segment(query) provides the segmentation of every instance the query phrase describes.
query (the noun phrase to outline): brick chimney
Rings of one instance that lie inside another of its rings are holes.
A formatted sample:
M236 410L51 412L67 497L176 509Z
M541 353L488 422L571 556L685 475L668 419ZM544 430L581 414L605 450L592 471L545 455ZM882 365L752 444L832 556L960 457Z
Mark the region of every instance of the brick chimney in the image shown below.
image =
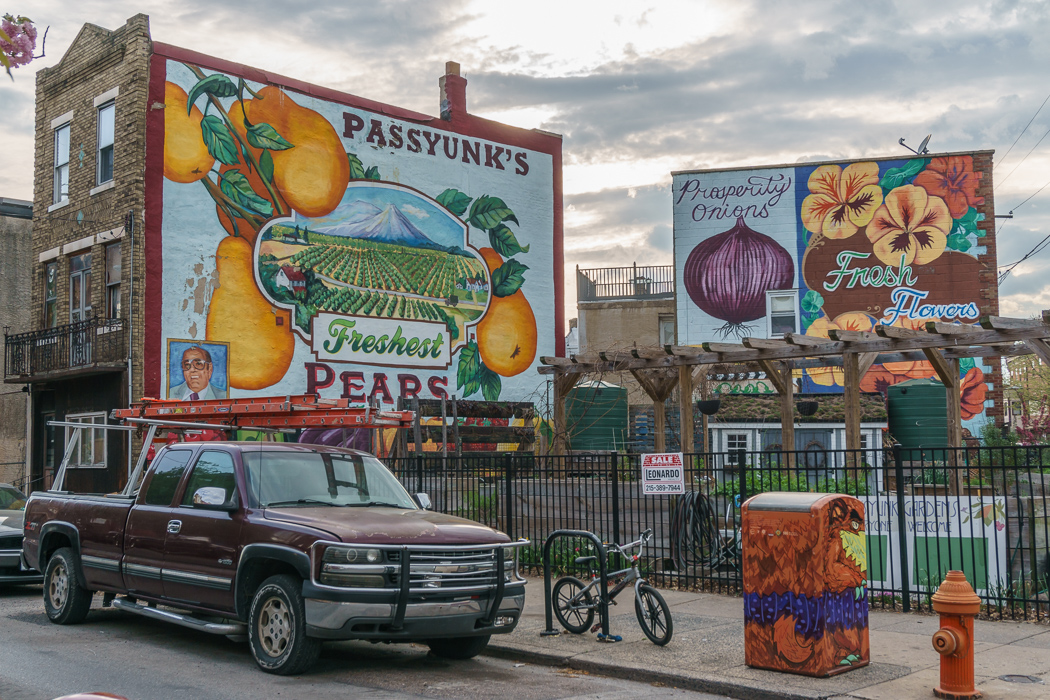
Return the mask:
M460 74L460 64L448 60L445 67L445 75L439 79L440 97L440 118L447 121L453 121L453 115L459 116L465 116L467 112L465 91L467 82Z

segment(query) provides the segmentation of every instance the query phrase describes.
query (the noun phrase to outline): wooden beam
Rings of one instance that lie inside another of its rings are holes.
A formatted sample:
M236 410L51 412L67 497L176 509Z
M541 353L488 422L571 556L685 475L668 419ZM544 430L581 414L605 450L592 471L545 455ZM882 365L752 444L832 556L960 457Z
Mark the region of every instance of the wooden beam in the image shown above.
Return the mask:
M567 358L548 356L540 356L540 362L545 365L557 367L566 367L575 364L573 361Z
M758 364L761 367L767 378L773 385L778 394L785 394L785 387L782 380L782 363L777 363L769 361L759 360Z
M682 365L679 369L679 381L678 385L680 397L680 443L682 452L687 453L694 452L693 395L692 368Z
M783 337L789 344L799 346L822 346L831 344L828 339L823 338L816 336L811 336L799 334L789 333Z
M741 342L745 347L753 349L777 349L787 347L789 344L784 339L766 339L760 338L744 337Z
M982 326L966 324L931 321L925 324L925 330L930 333L934 333L944 335L953 335L965 333L969 333L982 330Z
M1045 340L1037 339L1026 339L1023 344L1035 354L1036 354L1043 363L1050 366L1050 348Z
M923 351L928 361L931 363L941 382L947 386L952 382L951 369L949 366L948 361L941 352L941 351L935 348L926 348Z
M1031 319L1024 319L990 316L985 316L980 319L979 324L983 328L991 330L1034 329L1046 326L1045 320Z
M872 332L862 331L856 331L833 329L829 329L829 335L832 340L847 342L870 341L877 341L881 337Z
M860 432L861 415L860 410L860 358L858 354L850 352L843 355L846 446L846 450L857 450L861 449Z
M582 376L577 374L559 374L554 377L553 438L553 447L552 451L554 455L567 455L567 425L565 409L565 401L567 394Z
M869 370L876 360L879 354L872 352L867 353L860 353L858 360L858 365L859 377L863 378L864 374Z

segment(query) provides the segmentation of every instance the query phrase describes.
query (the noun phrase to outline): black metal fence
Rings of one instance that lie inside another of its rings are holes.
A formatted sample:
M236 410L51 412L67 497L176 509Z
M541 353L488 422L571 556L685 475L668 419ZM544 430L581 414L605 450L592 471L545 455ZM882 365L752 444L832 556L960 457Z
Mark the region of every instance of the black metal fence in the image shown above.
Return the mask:
M1050 601L1050 446L906 450L897 446L891 449L782 452L734 452L685 454L686 494L654 495L643 493L639 455L610 454L545 457L512 453L461 457L426 454L390 461L391 467L410 491L428 493L435 509L497 527L513 538L527 537L533 544L523 552L523 565L538 571L541 546L549 533L559 528L595 531L604 541L631 542L647 527L656 535L645 552L647 576L661 585L733 593L741 591L741 503L751 496L772 491L845 493L857 497L865 506L866 553L852 551L854 565L865 569L870 605L878 609L929 610L931 596L949 569L963 570L993 617L1033 619L1048 617ZM587 542L566 541L556 546L554 560L560 570L579 570L573 560L589 553ZM826 566L850 565L844 560Z
M101 363L120 362L128 358L123 319L92 318L59 327L5 336L5 377L27 377L44 373L77 369Z
M605 301L619 299L647 299L674 298L674 270L672 265L654 266L635 266L622 267L583 269L577 268L577 296L579 301Z

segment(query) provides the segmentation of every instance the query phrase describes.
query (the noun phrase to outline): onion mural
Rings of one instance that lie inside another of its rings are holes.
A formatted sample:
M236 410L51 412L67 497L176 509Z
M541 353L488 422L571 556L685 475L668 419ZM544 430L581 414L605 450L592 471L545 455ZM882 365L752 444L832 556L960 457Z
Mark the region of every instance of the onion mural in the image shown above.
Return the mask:
M768 290L792 288L794 281L794 264L790 253L773 239L748 227L740 216L731 229L703 241L690 252L684 267L683 283L692 301L707 314L726 322L718 331L723 338L730 335L743 336L751 329L746 323L764 317L766 312L765 294Z

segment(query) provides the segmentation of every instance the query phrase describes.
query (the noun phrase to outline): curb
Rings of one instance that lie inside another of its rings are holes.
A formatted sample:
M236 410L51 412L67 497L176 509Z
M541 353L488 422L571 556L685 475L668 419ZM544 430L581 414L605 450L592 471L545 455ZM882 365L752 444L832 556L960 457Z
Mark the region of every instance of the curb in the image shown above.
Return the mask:
M723 695L740 700L827 700L838 694L801 694L790 692L766 690L719 679L684 676L669 672L603 663L536 651L497 646L490 644L480 653L485 656L529 663L537 665L566 667L611 678L651 683L659 683L666 686L700 692Z

